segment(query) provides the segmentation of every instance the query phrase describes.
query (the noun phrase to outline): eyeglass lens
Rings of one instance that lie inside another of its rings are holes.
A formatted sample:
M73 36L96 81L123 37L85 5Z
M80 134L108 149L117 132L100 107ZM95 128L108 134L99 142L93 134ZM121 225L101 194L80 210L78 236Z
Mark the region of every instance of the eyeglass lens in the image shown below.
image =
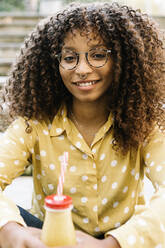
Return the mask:
M85 53L85 55L86 59L89 64L94 67L100 67L104 66L107 61L107 50L105 49L92 49ZM59 61L61 66L66 69L70 69L70 70L76 67L79 61L79 54L73 51L67 50L63 50L65 51L62 51Z

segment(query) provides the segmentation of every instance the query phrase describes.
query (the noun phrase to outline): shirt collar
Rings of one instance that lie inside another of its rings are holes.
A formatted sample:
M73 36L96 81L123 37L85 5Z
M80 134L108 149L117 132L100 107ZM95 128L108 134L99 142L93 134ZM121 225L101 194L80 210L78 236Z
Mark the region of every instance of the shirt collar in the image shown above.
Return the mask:
M50 131L50 136L58 136L62 134L65 130L66 129L65 126L65 122L67 122L68 121L67 116L67 110L65 105L63 106L59 109L52 122L52 125Z
M50 136L59 136L67 129L69 131L71 129L67 115L67 110L66 105L63 105L58 111L53 120L52 125L50 131ZM105 133L112 127L113 123L113 117L111 112L110 114L107 121L103 127L102 126L101 132L103 132ZM100 132L99 133L100 135Z

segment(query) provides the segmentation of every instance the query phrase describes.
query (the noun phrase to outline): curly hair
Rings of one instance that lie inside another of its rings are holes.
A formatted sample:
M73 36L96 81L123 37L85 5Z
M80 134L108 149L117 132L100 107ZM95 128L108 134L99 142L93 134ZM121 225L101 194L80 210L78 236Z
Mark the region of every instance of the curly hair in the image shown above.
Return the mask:
M87 36L92 31L102 38L108 48L112 49L112 55L114 63L114 77L110 89L108 90L109 98L108 107L114 116L114 131L115 145L126 152L131 147L137 148L138 145L143 143L156 124L164 130L165 124L165 109L161 106L165 106L165 100L164 59L163 36L156 24L148 15L142 14L140 10L134 10L130 7L126 6L121 6L116 3L111 4L107 3L91 4L71 4L61 11L40 22L35 29L25 41L22 49L12 70L7 84L5 90L5 101L9 102L9 111L12 116L22 116L28 119L33 118L41 118L46 115L50 117L54 115L63 102L69 102L72 97L64 85L59 72L59 63L55 55L61 51L66 34L76 29L85 32Z

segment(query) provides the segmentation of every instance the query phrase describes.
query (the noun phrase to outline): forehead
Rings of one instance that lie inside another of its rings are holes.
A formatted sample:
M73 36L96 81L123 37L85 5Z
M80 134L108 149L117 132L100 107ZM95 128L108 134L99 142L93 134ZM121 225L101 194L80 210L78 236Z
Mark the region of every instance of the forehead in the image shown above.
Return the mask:
M101 45L105 45L102 38L98 34L98 33L91 30L91 32L82 32L79 30L73 30L72 32L68 32L64 40L63 48L70 47L76 49L82 48L81 49L82 51L83 47L85 49L91 48L92 47Z

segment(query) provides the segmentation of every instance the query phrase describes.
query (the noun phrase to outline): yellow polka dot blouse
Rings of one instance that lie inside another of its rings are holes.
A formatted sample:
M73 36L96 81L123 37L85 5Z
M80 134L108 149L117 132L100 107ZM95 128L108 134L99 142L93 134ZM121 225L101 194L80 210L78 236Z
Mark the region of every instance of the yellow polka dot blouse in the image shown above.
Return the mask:
M111 234L118 240L122 248L127 248L132 247L137 248L141 247L150 248L161 248L165 247L165 145L165 137L158 129L154 131L149 142L138 148L138 150L130 150L125 157L113 150L112 146L113 138L113 119L111 113L107 122L103 125L95 136L93 143L90 147L85 143L83 138L67 115L66 107L62 107L54 118L51 124L49 120L40 121L32 120L28 121L32 128L32 132L29 134L25 132L26 125L24 118L19 118L13 122L5 133L0 143L0 184L2 191L16 177L22 174L28 164L33 163L34 192L31 213L43 220L44 216L44 197L50 194L56 193L60 171L61 157L65 151L69 152L69 161L65 177L64 190L64 194L69 195L73 198L73 219L76 229L82 230L96 237ZM15 204L8 199L1 192L0 199L0 227L7 222L13 220L25 225ZM143 178L145 173L152 182L155 188L155 192L149 203L145 203L143 195Z

